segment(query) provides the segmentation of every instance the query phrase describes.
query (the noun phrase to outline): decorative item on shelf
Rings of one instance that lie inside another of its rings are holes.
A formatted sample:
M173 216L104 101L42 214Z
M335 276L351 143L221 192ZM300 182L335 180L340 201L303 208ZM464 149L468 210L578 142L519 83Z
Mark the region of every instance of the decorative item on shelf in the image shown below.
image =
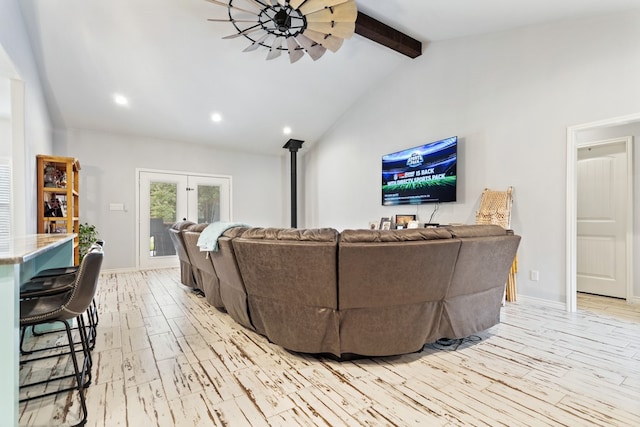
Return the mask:
M62 217L67 217L67 208L66 199L63 198L60 202L59 200L60 211L62 215Z
M45 166L44 173L44 186L49 188L54 187L58 187L60 179L60 171L54 166L49 164Z
M66 188L67 184L67 178L66 173L62 172L58 183L58 187L61 188Z
M267 60L276 59L284 51L288 52L291 64L297 61L306 53L315 61L320 58L328 49L335 53L342 45L343 40L351 37L355 31L355 22L358 15L355 0L230 0L226 2L214 0L205 0L211 3L227 7L229 19L208 19L215 22L232 22L237 33L222 38L229 39L243 36L251 42L244 52L254 51L261 46L268 49Z
M396 228L400 229L404 228L408 228L408 224L412 221L416 221L417 216L414 214L398 214L395 216L395 220Z
M391 221L389 217L381 217L380 221L379 222L378 229L383 229L383 224L387 222L390 224Z
M369 229L373 230L377 230L379 226L379 222L377 221L370 221L369 224Z
M60 201L56 196L52 196L49 202L45 202L45 217L64 217L64 215Z

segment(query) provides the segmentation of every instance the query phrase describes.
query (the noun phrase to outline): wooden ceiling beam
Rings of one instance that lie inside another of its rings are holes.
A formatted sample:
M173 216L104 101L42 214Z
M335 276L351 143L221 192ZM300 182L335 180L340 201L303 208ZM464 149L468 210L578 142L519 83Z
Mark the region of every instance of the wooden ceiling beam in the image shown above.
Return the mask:
M357 17L355 24L355 33L405 55L411 58L416 58L422 54L422 43L415 39L359 11Z

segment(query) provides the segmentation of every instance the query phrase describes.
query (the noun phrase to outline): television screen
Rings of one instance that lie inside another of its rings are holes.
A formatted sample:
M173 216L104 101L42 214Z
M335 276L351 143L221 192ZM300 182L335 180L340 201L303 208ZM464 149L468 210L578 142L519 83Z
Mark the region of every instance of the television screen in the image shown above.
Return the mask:
M448 202L456 201L457 136L449 138L382 156L382 205L397 205Z

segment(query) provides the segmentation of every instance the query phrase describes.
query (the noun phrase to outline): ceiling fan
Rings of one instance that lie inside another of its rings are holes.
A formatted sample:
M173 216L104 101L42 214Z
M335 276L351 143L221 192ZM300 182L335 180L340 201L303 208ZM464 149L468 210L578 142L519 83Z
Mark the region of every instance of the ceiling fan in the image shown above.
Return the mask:
M284 52L288 52L290 62L294 63L303 57L305 52L315 61L324 55L327 49L335 53L342 45L343 41L356 33L384 45L413 58L421 55L422 47L420 42L358 11L354 0L230 0L226 2L217 0L205 0L211 3L228 8L229 19L208 19L215 22L232 22L237 32L222 38L229 39L243 36L252 43L243 51L250 52L262 47L269 49L266 59L271 60L279 57Z

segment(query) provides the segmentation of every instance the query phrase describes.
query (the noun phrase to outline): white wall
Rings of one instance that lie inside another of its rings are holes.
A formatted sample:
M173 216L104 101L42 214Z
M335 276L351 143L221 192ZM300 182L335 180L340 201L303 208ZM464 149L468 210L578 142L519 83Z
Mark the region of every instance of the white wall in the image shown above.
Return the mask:
M40 154L50 154L52 149L51 124L38 72L20 9L18 0L1 0L0 5L0 78L15 79L11 84L11 114L14 127L17 121L19 129L13 129L12 134L13 185L14 219L16 234L34 234L37 228L36 219L36 166L35 155Z
M108 269L135 268L136 251L135 242L136 223L135 168L142 168L232 176L233 220L256 226L285 226L287 222L282 192L286 156L271 156L218 150L202 145L83 130L69 130L55 133L54 154L79 158L81 167L80 176L80 220L95 225L101 236L107 243L108 249L103 268ZM124 203L126 212L109 210L109 203Z
M10 158L11 154L11 144L8 142L11 141L11 122L9 118L4 117L0 117L0 157Z
M473 222L483 188L503 189L514 186L512 226L523 238L519 251L518 293L525 295L565 303L565 232L566 132L567 126L640 112L640 11L631 13L554 23L494 34L429 44L423 55L397 71L361 100L319 141L303 153L305 227L330 226L340 228L366 227L369 220L398 213L418 213L420 222L428 220L433 206L402 208L382 207L380 197L380 162L383 154L455 135L460 137L458 173L458 203L442 205L435 222ZM529 270L540 271L540 281L529 281Z
M590 130L586 130L578 132L577 137L577 142L592 142L620 137L633 136L633 163L634 171L633 176L634 198L634 206L633 204L634 218L633 225L634 231L633 242L634 260L640 260L640 122L630 124L610 127L597 128ZM634 265L633 296L640 296L640 263L636 261Z

